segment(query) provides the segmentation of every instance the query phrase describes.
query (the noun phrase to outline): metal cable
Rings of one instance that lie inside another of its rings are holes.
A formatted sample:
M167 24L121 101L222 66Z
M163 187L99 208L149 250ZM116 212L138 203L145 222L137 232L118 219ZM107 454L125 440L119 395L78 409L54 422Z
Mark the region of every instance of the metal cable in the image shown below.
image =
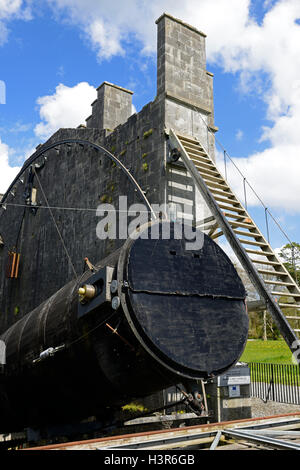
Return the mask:
M76 343L82 340L96 330L106 323L109 320L118 312L114 311L107 317L98 324L93 328L80 336L71 342L66 345L66 348L69 348Z
M46 196L42 186L40 180L34 167L33 165L33 171L36 177L42 193L46 203L47 207L48 208L55 227L59 236L60 239L65 252L71 266L76 279L78 278L75 268L69 253L65 244L62 236L58 226L56 222L52 211L49 205L48 200Z
M270 243L269 229L268 218L268 210L266 207L265 212L265 219L266 223L267 237L268 243Z
M246 186L245 182L246 184L246 180L247 179L243 178L243 182L244 194L245 206L246 210L248 210L247 205L247 199L246 190Z
M0 207L2 206L3 208L7 206L20 207L28 208L43 209L47 209L47 210L51 209L58 210L75 211L96 212L97 212L98 208L84 208L72 207L54 206L32 205L28 204L10 203L5 203L7 202L1 203L0 201ZM130 211L116 209L110 210L105 208L105 212L120 212L118 213L125 212L129 212L130 215ZM144 211L137 211L140 213L144 213L148 214L150 212L146 210Z
M224 149L224 162L225 176L226 181L227 179L227 171L226 156L226 152Z

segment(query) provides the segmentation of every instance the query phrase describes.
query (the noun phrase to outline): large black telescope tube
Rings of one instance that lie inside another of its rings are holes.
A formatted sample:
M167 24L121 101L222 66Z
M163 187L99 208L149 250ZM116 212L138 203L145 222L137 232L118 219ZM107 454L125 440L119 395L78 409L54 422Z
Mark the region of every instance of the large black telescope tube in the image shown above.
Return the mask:
M203 235L203 246L187 249L187 239L177 237L183 227L167 222L155 222L159 230L158 238L153 239L152 224L141 227L134 237L128 239L121 249L99 263L95 273L87 272L78 280L70 282L51 297L8 329L0 338L6 344L6 363L0 378L0 432L29 427L72 422L92 416L98 416L135 398L146 396L170 385L189 380L205 379L222 373L235 364L245 348L248 332L248 318L245 305L245 289L231 261L218 245L205 235L198 233L198 240ZM170 236L163 240L161 234L169 224Z

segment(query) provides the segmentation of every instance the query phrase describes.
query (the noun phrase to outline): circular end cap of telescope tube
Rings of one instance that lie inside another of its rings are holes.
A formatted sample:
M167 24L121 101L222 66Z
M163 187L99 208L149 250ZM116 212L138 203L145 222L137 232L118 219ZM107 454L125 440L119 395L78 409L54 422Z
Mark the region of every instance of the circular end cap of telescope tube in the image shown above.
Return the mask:
M244 349L248 334L248 317L245 304L246 292L241 280L228 256L213 240L198 230L193 234L186 234L187 228L177 223L159 221L146 224L128 238L121 251L118 267L119 295L126 318L134 334L142 346L162 365L174 373L184 378L203 379L223 373L237 362Z

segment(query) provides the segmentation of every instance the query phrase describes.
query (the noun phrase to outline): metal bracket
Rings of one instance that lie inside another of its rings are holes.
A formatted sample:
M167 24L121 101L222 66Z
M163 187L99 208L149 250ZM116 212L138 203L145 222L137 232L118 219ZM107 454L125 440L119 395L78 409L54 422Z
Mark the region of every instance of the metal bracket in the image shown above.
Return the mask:
M92 299L84 301L78 301L78 319L98 308L105 303L111 303L111 290L110 286L113 279L114 268L107 266L98 271L92 276L84 283L95 288L95 295Z

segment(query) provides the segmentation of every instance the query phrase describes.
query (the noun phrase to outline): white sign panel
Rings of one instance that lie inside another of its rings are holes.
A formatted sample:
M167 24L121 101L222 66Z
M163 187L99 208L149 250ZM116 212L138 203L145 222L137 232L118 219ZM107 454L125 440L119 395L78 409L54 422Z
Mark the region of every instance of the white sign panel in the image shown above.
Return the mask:
M237 384L242 385L246 384L250 384L250 375L246 375L248 376L232 376L228 377L228 385L232 385Z
M240 386L238 385L232 385L234 386L229 386L229 397L232 398L236 397L240 397Z
M226 373L218 377L218 381L217 382L219 387L223 387L231 385L247 385L251 383L250 374L250 370L248 366L241 366L233 368Z

